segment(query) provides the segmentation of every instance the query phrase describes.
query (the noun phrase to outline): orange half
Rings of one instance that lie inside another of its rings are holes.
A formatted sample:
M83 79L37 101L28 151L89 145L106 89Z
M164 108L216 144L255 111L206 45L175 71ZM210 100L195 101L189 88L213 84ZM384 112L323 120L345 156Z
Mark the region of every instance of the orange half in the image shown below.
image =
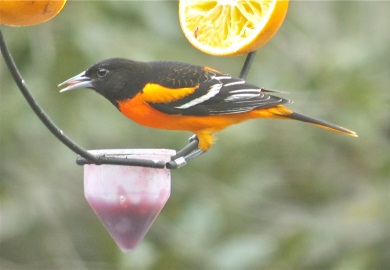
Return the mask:
M190 43L195 47L203 52L213 55L224 56L245 54L256 50L270 40L278 30L283 22L288 9L288 0L180 0L179 5L179 18L181 27L184 34Z

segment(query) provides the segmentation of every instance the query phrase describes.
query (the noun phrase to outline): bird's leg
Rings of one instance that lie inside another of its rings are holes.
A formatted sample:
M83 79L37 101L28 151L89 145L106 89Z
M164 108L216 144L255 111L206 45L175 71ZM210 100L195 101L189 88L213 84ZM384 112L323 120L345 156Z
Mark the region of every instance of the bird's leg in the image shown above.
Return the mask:
M198 148L198 145L199 141L196 135L194 135L189 138L189 144L179 151L178 151L176 155L171 158L171 161L166 164L167 169L175 169L183 166L187 164L188 161L204 153L205 152Z
M175 160L181 157L187 156L188 155L195 150L198 149L198 139L195 134L188 139L189 143L188 145L187 145L182 149L176 153L176 155L171 158L171 160Z
M190 143L194 141L200 142L199 141L196 134L193 134L188 140Z
M186 161L188 161L206 152L202 150L198 148L199 149L197 149L185 156L184 157Z

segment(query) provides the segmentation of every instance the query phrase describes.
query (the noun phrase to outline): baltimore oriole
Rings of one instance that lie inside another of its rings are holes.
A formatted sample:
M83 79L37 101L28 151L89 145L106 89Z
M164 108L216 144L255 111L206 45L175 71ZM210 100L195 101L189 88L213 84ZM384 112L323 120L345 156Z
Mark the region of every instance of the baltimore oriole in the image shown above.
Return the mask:
M68 85L60 92L81 88L90 88L102 95L115 105L122 114L141 125L161 129L190 131L198 137L198 148L203 152L207 151L212 145L214 141L213 134L231 125L255 118L265 118L292 119L307 122L332 131L356 137L356 133L345 128L295 112L282 105L291 101L273 95L276 91L262 88L251 84L242 79L225 74L211 68L179 62L162 61L148 62L138 62L121 58L112 58L96 63L78 75L63 82L59 86Z

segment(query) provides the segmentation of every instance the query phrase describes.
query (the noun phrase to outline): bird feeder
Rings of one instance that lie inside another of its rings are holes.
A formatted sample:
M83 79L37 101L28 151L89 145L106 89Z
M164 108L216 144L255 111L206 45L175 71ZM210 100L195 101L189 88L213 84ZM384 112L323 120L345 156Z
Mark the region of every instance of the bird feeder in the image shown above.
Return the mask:
M170 196L171 180L170 169L163 169L142 167L114 165L106 165L84 164L84 193L87 200L90 205L120 249L124 252L130 251L136 247L142 240L164 206ZM175 153L175 150L159 149L121 149L117 150L102 150L88 151L97 156L103 155L108 157L129 158L133 158L151 160L157 160L168 162Z

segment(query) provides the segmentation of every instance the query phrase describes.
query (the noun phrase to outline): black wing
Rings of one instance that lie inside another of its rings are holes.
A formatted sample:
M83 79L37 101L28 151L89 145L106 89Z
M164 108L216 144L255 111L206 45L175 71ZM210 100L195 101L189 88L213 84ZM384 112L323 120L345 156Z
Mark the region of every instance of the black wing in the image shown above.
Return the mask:
M180 88L187 87L198 87L194 92L178 100L168 103L148 103L153 107L165 113L172 114L192 115L201 116L207 115L230 114L245 112L260 108L267 108L290 102L289 100L268 94L275 91L263 89L253 85L249 84L244 80L224 74L218 72L210 69L181 63L177 63L177 65L171 65L164 69L159 68L160 72L165 70L164 74L160 74L158 83L167 87L174 88L170 91L180 91Z

